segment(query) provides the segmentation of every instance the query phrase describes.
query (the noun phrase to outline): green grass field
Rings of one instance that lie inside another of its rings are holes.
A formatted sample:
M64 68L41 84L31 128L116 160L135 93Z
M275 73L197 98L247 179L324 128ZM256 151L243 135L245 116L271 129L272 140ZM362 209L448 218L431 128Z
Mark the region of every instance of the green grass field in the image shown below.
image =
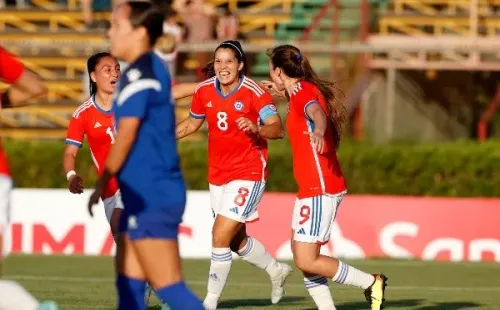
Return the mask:
M382 272L389 276L386 309L436 310L441 309L453 310L458 309L500 309L500 264L472 263L442 263L389 260L371 260L367 261L348 261L354 266L373 273ZM6 261L4 267L4 278L16 280L23 285L39 299L57 301L62 309L115 309L116 298L114 284L112 259L99 257L27 256L10 256ZM270 286L266 275L255 268L241 261L235 261L219 309L265 309L298 310L315 309L303 286L301 274L296 270L287 283L287 295L278 306L271 305L269 300ZM332 284L331 287L337 308L354 310L369 309L360 289ZM184 260L184 272L188 284L200 297L204 296L209 263L207 260ZM150 309L159 309L157 300L152 297Z

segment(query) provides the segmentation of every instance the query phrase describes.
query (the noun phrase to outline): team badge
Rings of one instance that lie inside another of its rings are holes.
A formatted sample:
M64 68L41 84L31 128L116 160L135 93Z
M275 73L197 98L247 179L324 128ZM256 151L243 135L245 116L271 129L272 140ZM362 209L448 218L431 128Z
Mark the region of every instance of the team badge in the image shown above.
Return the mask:
M241 112L244 108L244 106L242 102L240 101L236 101L234 104L234 109L239 112Z

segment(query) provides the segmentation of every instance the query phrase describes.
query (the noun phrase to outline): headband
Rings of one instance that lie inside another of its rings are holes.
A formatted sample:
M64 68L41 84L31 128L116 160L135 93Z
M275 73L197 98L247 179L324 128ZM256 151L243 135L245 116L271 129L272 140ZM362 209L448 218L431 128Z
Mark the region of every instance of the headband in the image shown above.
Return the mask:
M243 58L243 52L234 44L230 42L225 41L227 42L223 42L218 46L220 47L224 45L229 45L233 47L237 50L240 55L241 58Z

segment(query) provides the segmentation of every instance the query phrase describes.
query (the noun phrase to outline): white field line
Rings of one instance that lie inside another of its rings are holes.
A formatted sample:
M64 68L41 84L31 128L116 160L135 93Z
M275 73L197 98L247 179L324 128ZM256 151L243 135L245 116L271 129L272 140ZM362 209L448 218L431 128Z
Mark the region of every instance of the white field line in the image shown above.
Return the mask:
M58 282L75 283L114 283L114 279L105 277L70 277L48 276L16 275L6 275L1 279L36 281ZM500 292L500 286L479 287L451 286L419 286L397 285L391 285L389 284L387 290L399 290L404 291L408 290L431 291L443 291L441 292L449 291L453 292L460 291L495 292ZM235 285L245 287L269 287L271 284L264 282L260 283L254 282L240 282L230 281L229 285L233 286ZM206 286L207 282L205 281L187 281L188 285L196 286L201 285ZM291 287L304 288L303 284L290 283L285 285L285 287ZM342 289L353 289L347 286L335 286L335 290Z

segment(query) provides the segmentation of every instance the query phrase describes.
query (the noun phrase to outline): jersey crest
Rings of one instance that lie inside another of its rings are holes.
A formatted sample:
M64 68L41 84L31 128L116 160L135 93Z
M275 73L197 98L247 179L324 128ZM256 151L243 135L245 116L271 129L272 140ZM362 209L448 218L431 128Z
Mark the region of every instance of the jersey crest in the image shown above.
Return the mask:
M241 101L236 101L234 104L234 109L239 112L241 112L244 108L243 102Z

